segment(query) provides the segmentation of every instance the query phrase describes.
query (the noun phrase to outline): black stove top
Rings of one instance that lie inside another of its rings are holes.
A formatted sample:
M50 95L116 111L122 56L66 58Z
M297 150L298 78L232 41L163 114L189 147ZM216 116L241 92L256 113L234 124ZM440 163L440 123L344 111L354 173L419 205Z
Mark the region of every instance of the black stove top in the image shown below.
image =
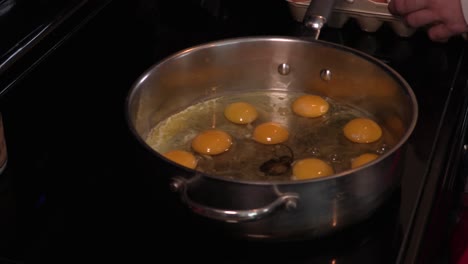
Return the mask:
M165 175L164 169L148 171L144 165L144 152L128 130L124 116L124 102L129 88L141 73L159 60L177 51L198 44L230 37L267 35L296 36L302 27L291 18L285 1L256 1L247 5L230 1L187 1L182 4L172 1L113 1L85 26L45 59L2 98L1 110L4 119L9 159L6 171L0 177L0 256L13 261L38 263L107 262L115 260L154 261L170 258L174 261L202 261L206 263L261 263L268 262L305 263L411 263L418 255L426 230L426 219L431 219L431 207L444 182L455 176L445 165L461 147L462 121L465 109L465 83L467 79L463 39L454 39L446 43L433 43L421 31L408 38L399 37L385 26L375 33L365 33L351 20L341 29L325 28L319 39L341 44L363 51L380 59L392 67L406 79L415 92L419 105L419 121L407 145L401 188L392 197L377 213L365 221L333 235L318 240L286 243L267 243L232 240L224 236L221 230L198 229L197 221L187 212L179 209L178 197L163 186L151 186L148 179Z

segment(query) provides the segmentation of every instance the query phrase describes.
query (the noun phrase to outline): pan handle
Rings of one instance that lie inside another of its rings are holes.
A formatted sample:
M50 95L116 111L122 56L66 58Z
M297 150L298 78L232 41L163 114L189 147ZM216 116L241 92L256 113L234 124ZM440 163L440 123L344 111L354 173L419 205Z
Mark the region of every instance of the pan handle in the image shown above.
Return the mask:
M224 221L230 223L236 223L257 220L261 219L271 214L280 208L291 209L296 208L299 196L294 193L285 193L281 194L272 202L263 207L253 209L245 210L219 209L206 206L192 200L189 196L187 191L193 179L188 180L182 177L174 177L170 185L172 190L177 192L181 195L181 199L193 212L208 218Z
M303 24L309 32L305 35L312 37L317 40L320 34L321 29L326 23L332 12L333 8L335 4L335 0L311 0L303 18Z

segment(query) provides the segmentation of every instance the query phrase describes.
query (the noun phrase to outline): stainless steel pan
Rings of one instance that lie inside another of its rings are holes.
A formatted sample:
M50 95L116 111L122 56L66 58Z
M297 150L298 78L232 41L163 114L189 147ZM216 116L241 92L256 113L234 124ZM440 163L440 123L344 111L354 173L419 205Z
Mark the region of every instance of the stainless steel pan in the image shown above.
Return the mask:
M418 105L411 88L399 74L379 60L351 48L322 41L276 36L264 37L250 37L222 40L185 49L159 62L142 74L132 87L127 99L127 111L128 123L135 136L148 151L152 158L163 162L168 170L167 174L159 175L155 170L155 177L163 177L167 182L167 187L177 192L181 203L198 217L221 226L232 236L260 240L293 240L314 238L329 234L367 218L387 200L400 183L400 172L404 156L404 147L416 124L418 113ZM397 138L390 149L379 158L362 167L323 178L298 181L243 181L201 173L178 165L165 158L146 143L145 139L152 127L172 113L208 96L206 92L208 87L217 87L217 91L226 93L247 91L253 87L267 90L302 91L319 94L360 108L372 113L385 128L397 134ZM315 10L311 7L304 24L316 30L312 38L317 37L322 25L326 22L326 16L311 15ZM209 224L199 228L210 228Z

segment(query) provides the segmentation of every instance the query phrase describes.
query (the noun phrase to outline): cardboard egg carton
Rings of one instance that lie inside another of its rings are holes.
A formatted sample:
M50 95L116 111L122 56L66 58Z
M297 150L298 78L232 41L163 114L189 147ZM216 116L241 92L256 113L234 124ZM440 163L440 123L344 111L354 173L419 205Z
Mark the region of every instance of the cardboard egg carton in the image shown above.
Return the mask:
M350 19L355 19L363 31L370 32L375 32L385 23L389 25L397 35L404 37L410 37L415 31L415 29L408 26L403 22L403 20L389 13L388 8L388 3L381 0L336 0L332 13L327 22L327 25L334 28L340 28ZM310 2L310 0L285 0L287 1L292 15L297 22L302 22L304 16Z

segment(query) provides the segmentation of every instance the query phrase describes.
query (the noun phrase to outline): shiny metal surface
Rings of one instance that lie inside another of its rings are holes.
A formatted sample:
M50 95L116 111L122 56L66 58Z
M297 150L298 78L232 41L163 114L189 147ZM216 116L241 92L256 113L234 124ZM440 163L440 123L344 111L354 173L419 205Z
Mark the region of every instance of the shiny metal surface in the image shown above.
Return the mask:
M332 77L332 73L331 70L327 69L322 69L320 72L320 76L322 80L326 81L330 81Z
M233 235L245 238L265 240L299 240L325 235L367 218L380 206L399 185L401 164L403 160L403 148L417 121L418 105L411 88L401 76L385 64L365 54L349 48L320 41L306 41L294 38L274 37L257 37L232 39L209 43L184 50L156 64L142 75L134 84L127 99L127 112L129 125L138 140L156 157L165 161L174 170L168 179L178 176L189 179L200 175L197 171L185 169L166 159L147 145L144 140L152 127L168 116L195 103L213 96L240 93L254 89L308 92L328 97L340 102L350 104L372 113L381 125L396 134L398 139L388 151L376 160L360 168L347 171L325 178L301 181L279 182L258 182L238 181L212 175L202 175L187 191L186 195L194 202L205 207L239 211L266 207L278 198L278 193L295 193L300 197L295 210L277 210L272 214L254 221L235 223L225 222L225 229ZM278 65L287 61L291 71L287 76L278 73ZM333 78L325 82L320 76L323 69L328 69L333 72Z
M182 177L174 177L171 182L171 186L173 190L179 192L181 196L181 200L196 213L202 216L231 223L237 223L258 220L267 217L272 214L277 210L291 210L297 208L297 201L299 198L297 194L293 193L288 193L278 194L278 197L273 201L265 206L258 208L243 210L239 210L216 208L209 207L193 201L187 193L190 187L190 183L199 179L199 177L194 177L188 180ZM176 189L172 187L177 186Z
M400 17L393 16L388 10L388 4L369 0L335 0L332 12L331 13L327 20L327 24L331 27L338 28L342 28L347 21L352 20L356 20L362 30L368 32L375 32L384 24L388 24L396 34L402 37L411 37L417 29L409 27ZM286 0L294 20L302 22L306 16L310 3L313 3L317 1L298 1Z
M291 69L290 68L289 64L285 63L283 63L278 66L278 71L281 75L285 75L289 74Z
M303 23L305 27L310 29L314 31L314 39L318 39L321 30L326 23L327 23L332 11L335 4L335 0L329 0L325 1L311 1L308 5L307 9L305 12L302 23Z

